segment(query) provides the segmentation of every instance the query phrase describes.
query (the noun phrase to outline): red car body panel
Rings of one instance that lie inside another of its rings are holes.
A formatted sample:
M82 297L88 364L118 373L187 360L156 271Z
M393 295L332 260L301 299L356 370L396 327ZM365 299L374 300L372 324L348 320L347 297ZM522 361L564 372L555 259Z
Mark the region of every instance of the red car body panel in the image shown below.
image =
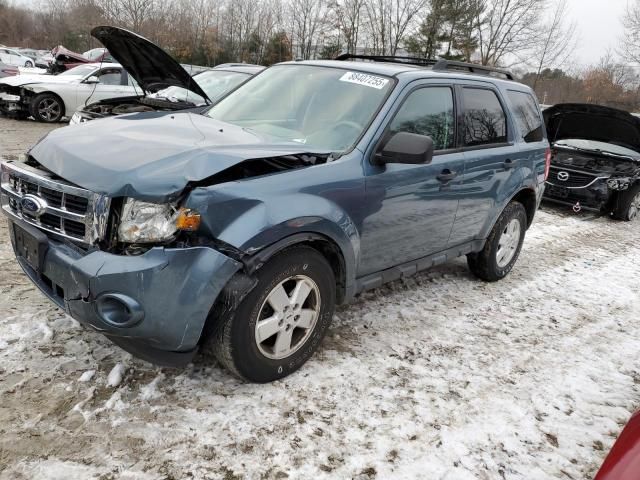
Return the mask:
M621 433L605 460L594 480L636 480L640 479L640 411L633 415Z

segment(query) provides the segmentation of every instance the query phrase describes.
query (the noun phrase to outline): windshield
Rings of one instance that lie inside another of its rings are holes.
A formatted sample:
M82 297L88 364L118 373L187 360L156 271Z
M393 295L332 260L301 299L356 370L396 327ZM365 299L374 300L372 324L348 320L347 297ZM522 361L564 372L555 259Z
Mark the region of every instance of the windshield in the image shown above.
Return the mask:
M212 118L251 129L257 132L280 138L286 141L302 143L314 149L337 152L349 149L359 138L393 86L391 79L381 76L348 71L342 69L316 66L288 64L272 67L240 87L209 110L207 114Z
M240 84L248 79L252 75L245 73L227 71L217 71L213 70L197 74L194 78L199 85L211 100L213 100L224 95Z
M615 144L583 139L561 139L563 140L556 141L554 145L562 147L565 146L587 150L607 152L617 155L629 156L635 158L640 157L640 153L628 148Z
M193 78L212 101L222 96L250 77L249 74L226 71L207 71L195 75ZM206 102L204 98L184 88L175 86L171 86L161 90L149 96L153 98L161 98L175 102L188 102L197 105L204 105Z
M81 65L70 69L58 74L58 76L84 76L90 74L96 70L96 66Z

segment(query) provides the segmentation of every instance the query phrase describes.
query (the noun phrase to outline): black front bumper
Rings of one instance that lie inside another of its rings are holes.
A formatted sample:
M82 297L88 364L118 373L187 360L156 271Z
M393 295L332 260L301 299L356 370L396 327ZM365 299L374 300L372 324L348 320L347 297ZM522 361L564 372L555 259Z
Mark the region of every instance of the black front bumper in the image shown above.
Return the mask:
M578 206L582 209L601 212L606 210L610 204L614 193L607 185L607 177L594 177L583 186L568 186L557 179L557 175L553 172L545 183L545 189L543 198L548 201L574 207Z

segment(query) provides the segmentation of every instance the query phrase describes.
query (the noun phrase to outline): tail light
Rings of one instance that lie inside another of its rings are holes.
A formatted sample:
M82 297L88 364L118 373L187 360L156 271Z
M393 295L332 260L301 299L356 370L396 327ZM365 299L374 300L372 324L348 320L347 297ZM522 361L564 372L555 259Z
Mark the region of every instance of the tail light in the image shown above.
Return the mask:
M551 148L547 148L546 152L545 153L545 165L544 180L546 181L549 175L551 162L552 154Z

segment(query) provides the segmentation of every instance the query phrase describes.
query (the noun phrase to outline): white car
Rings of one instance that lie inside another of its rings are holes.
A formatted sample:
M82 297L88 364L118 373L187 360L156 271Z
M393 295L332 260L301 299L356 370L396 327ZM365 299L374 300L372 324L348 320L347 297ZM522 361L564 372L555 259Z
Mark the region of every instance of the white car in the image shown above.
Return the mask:
M78 66L58 75L20 75L0 79L0 112L13 116L25 118L31 115L35 120L48 123L57 122L63 118L72 115L80 107L104 99L136 95L142 95L142 90L121 65L113 63L97 63Z
M11 65L21 67L28 67L26 68L34 67L34 60L31 58L15 50L4 47L0 47L0 62Z

